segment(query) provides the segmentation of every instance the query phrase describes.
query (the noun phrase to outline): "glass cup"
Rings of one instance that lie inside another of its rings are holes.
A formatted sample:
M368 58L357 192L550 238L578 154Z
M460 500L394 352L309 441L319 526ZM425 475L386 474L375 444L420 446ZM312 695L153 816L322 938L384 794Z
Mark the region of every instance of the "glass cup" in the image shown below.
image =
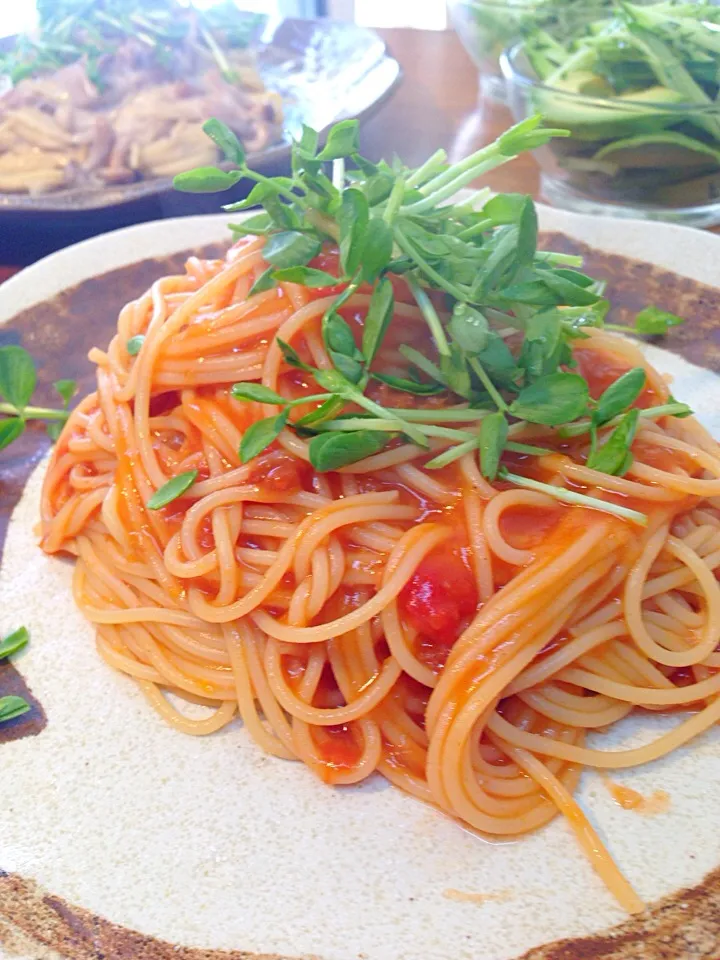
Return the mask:
M622 97L598 96L590 82L586 92L574 92L544 85L536 78L524 55L521 43L501 54L501 64L509 104L517 121L540 112L548 125L570 131L569 138L555 138L536 152L541 171L541 193L553 205L584 213L664 220L702 227L720 224L720 143L707 130L720 129L720 103L703 104L658 102L644 94Z
M564 37L580 31L588 23L606 16L612 5L612 0L566 0L560 5L557 0L447 0L450 18L460 39L479 69L482 94L500 102L506 102L506 93L499 62L502 51L522 39L527 32L537 28L545 31L554 37Z

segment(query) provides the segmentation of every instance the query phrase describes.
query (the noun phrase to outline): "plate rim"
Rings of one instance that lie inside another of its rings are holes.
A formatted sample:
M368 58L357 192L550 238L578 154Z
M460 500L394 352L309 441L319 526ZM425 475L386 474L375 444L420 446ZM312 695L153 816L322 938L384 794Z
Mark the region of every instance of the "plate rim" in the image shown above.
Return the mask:
M227 236L225 214L214 214L140 224L110 232L74 245L44 258L0 287L0 326L28 307L45 303L61 292L120 267L218 241ZM557 230L588 243L596 249L631 257L641 257L647 262L671 269L678 276L689 277L695 272L700 283L717 288L712 253L720 250L720 237L685 227L637 221L612 221L600 223L593 218L549 209L539 205L541 227L545 230ZM530 949L524 958L574 956L562 953L562 941ZM31 302L12 308L15 295L22 296L39 292ZM636 247L649 237L655 238L641 253ZM12 296L8 300L9 312L3 317L6 298L2 295L9 289ZM703 250L704 264L699 265L693 251ZM685 261L681 268L669 262L680 257ZM569 940L570 949L576 943L581 944L588 938ZM547 954L541 951L555 948L559 951ZM610 932L600 930L599 937ZM683 243L683 254L677 253Z
M23 269L0 285L0 326L22 311L43 302L80 283L109 271L143 260L166 256L208 244L230 240L227 229L228 214L216 213L171 218L144 222L102 233L55 251ZM713 275L708 248L716 247L715 261L720 261L720 235L686 226L663 222L595 217L561 210L537 202L541 232L558 231L602 251L645 261L709 286L720 287L720 276ZM250 210L233 218L237 221L252 216L256 211ZM457 196L468 200L476 191L466 190Z

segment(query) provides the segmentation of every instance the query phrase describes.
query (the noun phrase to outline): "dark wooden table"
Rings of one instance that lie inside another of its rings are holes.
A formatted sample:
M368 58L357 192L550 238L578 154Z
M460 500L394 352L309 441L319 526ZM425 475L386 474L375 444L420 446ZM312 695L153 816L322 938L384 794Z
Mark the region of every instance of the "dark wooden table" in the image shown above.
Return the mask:
M444 147L452 160L460 159L497 136L512 120L505 109L493 104L480 102L477 71L453 32L440 32L405 29L387 29L380 32L404 70L404 80L394 96L364 127L362 135L363 152L372 159L389 158L396 152L406 163L417 165L439 147ZM525 192L536 195L538 179L535 161L527 155L494 172L482 182L497 190ZM0 282L18 269L11 264L0 264Z

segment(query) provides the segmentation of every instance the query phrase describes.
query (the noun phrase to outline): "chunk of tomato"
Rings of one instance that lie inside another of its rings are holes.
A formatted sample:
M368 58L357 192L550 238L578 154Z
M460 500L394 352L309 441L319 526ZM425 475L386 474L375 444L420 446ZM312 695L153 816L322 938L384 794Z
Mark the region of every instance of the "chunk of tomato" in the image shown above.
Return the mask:
M476 583L470 570L459 550L445 547L432 552L421 562L410 580L400 593L400 609L407 622L426 638L445 646L454 642L468 621L476 611L478 603L478 595Z

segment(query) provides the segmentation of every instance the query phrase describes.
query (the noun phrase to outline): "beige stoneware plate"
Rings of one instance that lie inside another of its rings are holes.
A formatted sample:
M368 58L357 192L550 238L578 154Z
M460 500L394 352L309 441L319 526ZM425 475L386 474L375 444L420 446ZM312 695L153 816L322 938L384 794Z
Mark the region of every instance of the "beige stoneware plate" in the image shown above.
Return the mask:
M165 726L129 680L111 671L95 653L93 631L73 606L68 562L41 554L33 534L47 442L33 431L0 455L0 538L6 532L0 577L0 633L27 624L33 640L12 667L0 667L0 694L23 691L35 704L28 717L0 729L0 958L257 960L257 956L332 960L570 960L609 958L693 960L720 956L720 732L712 730L685 750L640 769L620 773L613 779L659 801L641 813L620 808L594 772L584 773L579 798L626 875L650 906L646 914L629 922L592 871L563 820L516 842L491 845L376 777L361 787L330 789L302 766L264 756L238 722L208 738L190 738ZM93 239L53 255L0 287L0 343L21 342L38 358L43 385L61 376L77 376L88 390L92 371L85 357L91 343L107 344L120 304L143 291L158 274L178 267L187 252L228 242L223 217L199 217L145 224ZM702 421L720 437L720 360L720 237L669 225L596 219L540 209L547 245L586 252L588 272L607 278L620 315L650 302L686 315L689 322L668 341L646 347L652 363L673 377L673 393L693 406ZM619 724L599 741L606 749L639 744L675 724L678 718L646 715Z

